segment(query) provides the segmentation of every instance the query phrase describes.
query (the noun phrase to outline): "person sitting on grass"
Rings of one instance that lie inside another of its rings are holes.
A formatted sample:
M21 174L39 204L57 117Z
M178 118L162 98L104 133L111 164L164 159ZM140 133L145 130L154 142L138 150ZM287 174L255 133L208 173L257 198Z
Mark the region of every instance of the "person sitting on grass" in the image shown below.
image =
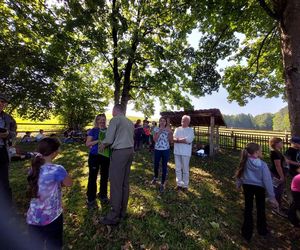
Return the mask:
M69 187L72 185L72 181L64 167L53 163L54 158L58 155L59 151L60 143L58 139L49 137L41 140L38 145L37 149L38 153L33 159L31 169L28 176L28 193L31 199L29 208L27 212L27 221L29 233L31 241L36 243L37 247L36 249L44 249L45 245L47 249L62 249L63 243L63 216L61 188L63 186Z
M28 143L32 142L31 134L32 133L28 131L26 132L25 133L25 134L21 140L21 143Z
M38 142L45 137L44 132L44 130L42 129L40 129L38 134L37 134L35 138L36 142Z
M278 208L278 202L276 201L272 183L272 180L270 172L266 163L260 159L262 156L262 152L260 147L258 144L251 142L253 143L248 143L246 147L242 151L241 157L238 169L236 173L237 183L237 188L243 187L244 198L245 200L244 216L244 220L242 228L242 235L248 242L251 240L253 232L253 217L252 213L253 207L253 202L254 196L256 201L257 219L257 230L259 235L266 236L268 233L265 210L265 192L266 190L270 202L274 208Z

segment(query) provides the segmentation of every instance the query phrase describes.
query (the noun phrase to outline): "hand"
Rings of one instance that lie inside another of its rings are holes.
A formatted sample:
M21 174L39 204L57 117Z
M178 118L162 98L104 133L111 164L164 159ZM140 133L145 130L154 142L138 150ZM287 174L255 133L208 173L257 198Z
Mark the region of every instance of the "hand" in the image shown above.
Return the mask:
M276 199L274 198L272 199L269 200L269 201L273 209L277 209L279 206L279 205Z
M284 183L285 182L285 178L283 177L282 177L279 179L281 183Z
M105 145L104 144L100 144L99 147L99 152L103 152L105 148Z
M8 137L9 133L7 130L6 132L4 132L0 133L0 138L4 139Z

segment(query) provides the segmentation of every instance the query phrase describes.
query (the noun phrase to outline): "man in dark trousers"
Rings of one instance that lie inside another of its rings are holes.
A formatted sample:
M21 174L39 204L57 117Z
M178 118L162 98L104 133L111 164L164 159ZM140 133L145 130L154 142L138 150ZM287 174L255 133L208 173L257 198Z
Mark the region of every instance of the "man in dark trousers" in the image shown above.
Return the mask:
M12 197L11 190L9 183L9 163L10 161L8 152L8 148L9 144L16 136L16 128L17 130L16 121L10 115L3 111L8 104L9 100L5 95L0 93L0 195L3 200L6 201L8 206L11 204Z
M106 134L106 136L102 143L99 147L99 151L103 151L106 146L111 146L112 152L111 160L109 169L110 191L111 210L106 217L101 218L100 223L107 225L117 225L121 219L125 218L126 214L129 195L129 180L130 168L133 160L134 144L134 127L132 122L125 117L123 105L118 104L114 106L112 113L113 117L110 122Z

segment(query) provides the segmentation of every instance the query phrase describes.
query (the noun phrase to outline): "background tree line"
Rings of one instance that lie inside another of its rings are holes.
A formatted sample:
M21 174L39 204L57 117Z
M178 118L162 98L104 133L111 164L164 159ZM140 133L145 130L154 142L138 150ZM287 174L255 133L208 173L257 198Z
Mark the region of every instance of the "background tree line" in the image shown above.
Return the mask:
M230 115L223 115L225 121L228 127L239 128L252 129L265 130L288 131L290 131L290 127L288 109L286 106L274 114L269 113L265 113L258 115L254 116L250 114L246 114Z

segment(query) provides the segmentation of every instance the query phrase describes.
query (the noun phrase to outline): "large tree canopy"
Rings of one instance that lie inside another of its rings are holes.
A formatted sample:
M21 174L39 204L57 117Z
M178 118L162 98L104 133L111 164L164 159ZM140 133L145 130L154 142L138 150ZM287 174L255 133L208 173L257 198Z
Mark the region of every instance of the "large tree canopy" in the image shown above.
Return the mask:
M299 103L300 97L300 78L299 74L300 60L300 39L299 35L300 31L300 2L296 0L241 0L199 1L195 0L190 2L192 7L192 12L196 15L199 22L199 30L203 35L200 41L199 46L200 50L215 52L217 53L211 53L203 54L203 60L208 60L214 62L213 67L216 68L219 59L228 59L234 62L233 66L227 67L224 71L224 75L221 80L222 84L229 91L229 100L236 100L243 106L248 100L257 96L273 97L284 93L288 101L292 134L300 134L300 107ZM244 41L239 41L239 33L245 36Z

